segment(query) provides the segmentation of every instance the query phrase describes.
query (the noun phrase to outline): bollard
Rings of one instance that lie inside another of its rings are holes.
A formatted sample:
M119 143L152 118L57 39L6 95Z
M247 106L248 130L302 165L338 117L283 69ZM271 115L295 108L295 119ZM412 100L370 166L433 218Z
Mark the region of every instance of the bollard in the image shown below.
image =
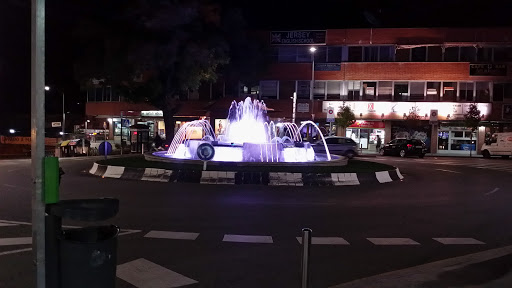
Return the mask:
M309 262L310 254L311 238L312 230L308 228L304 228L303 230L302 228L302 244L303 248L302 253L302 282L301 287L304 288L308 288L310 287L309 282L310 282L309 277Z

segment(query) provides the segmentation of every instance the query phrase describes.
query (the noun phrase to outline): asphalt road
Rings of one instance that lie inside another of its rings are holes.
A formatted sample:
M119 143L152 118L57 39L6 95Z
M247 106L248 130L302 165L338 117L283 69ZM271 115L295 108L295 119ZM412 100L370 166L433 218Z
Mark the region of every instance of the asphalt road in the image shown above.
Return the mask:
M120 213L110 221L124 229L141 230L119 238L118 273L117 287L300 287L301 246L295 237L301 236L301 229L307 227L313 229L313 236L328 245L313 245L311 255L311 273L312 287L328 287L365 277L485 250L512 245L512 217L509 211L512 198L510 186L512 174L512 160L473 158L418 158L379 157L366 159L396 165L406 178L402 181L384 184L328 187L315 187L208 185L181 183L158 183L98 178L85 173L91 166L95 158L60 159L61 165L66 173L62 178L61 199L112 197L120 198ZM0 160L0 287L35 287L32 259L30 251L8 252L27 248L31 245L2 245L2 238L30 237L30 225L6 221L31 222L31 181L29 160ZM145 283L139 278L160 276L161 283ZM455 238L456 244L448 245L446 240L433 238ZM132 271L138 271L142 276L133 275Z

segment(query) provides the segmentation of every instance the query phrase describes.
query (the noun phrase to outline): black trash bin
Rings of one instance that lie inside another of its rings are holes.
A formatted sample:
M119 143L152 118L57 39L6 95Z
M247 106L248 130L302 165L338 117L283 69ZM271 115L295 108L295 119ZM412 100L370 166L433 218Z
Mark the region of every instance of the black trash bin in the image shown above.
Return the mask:
M47 282L60 288L114 288L116 277L117 253L117 240L120 228L114 225L94 226L86 226L81 228L65 229L61 227L62 219L67 219L90 222L106 220L115 216L119 209L119 200L112 198L103 198L99 199L83 199L63 200L47 206L48 217L52 219L47 221L47 229L53 231L47 241L47 250L50 254L47 258L47 264L51 262L53 272L49 271ZM55 284L58 280L59 284Z
M117 258L117 238L120 230L118 226L111 225L109 226L92 226L81 228L64 230L61 236L60 243L60 248L61 282L62 288L111 288L115 287Z

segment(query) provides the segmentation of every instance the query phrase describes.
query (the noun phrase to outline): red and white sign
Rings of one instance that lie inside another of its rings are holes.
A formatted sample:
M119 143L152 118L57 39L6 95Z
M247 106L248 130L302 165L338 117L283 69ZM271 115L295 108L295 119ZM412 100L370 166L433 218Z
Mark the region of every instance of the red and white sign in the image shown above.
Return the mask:
M348 127L355 128L367 128L380 129L384 129L385 127L385 123L381 121L368 121L358 120L353 124Z
M327 115L326 120L328 122L334 122L335 120L334 108L332 107L328 107L327 111Z

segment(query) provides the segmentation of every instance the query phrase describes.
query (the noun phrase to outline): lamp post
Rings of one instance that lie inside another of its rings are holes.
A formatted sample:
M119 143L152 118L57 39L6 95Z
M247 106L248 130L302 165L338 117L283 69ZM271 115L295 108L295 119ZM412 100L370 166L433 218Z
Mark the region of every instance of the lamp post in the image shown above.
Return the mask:
M312 68L312 78L310 88L310 100L313 100L313 96L314 82L314 70L315 72L314 65L315 65L314 58L314 54L317 49L314 47L312 47L308 50L311 52Z
M82 153L84 153L85 149L85 142L87 138L87 123L88 123L91 121L87 119L85 122L84 137L83 141L82 142ZM87 157L88 155L88 149L87 151Z
M63 91L62 94L62 130L60 134L61 134L63 138L64 140L65 128L65 95ZM49 91L50 90L50 86L46 86L43 88L47 91Z

